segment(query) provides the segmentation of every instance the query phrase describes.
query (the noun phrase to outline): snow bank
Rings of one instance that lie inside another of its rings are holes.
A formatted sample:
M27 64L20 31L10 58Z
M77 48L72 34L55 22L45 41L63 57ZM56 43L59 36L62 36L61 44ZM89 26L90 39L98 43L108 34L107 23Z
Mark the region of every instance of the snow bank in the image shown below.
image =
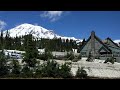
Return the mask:
M115 62L114 64L108 63L104 63L105 60L101 60L95 59L94 62L88 62L84 59L86 58L82 59L82 60L75 63L72 63L71 71L75 77L76 72L79 66L80 67L84 67L84 71L85 69L88 75L89 76L93 77L108 78L120 78L120 63Z
M108 63L104 63L105 60L103 60L95 59L94 62L87 62L86 59L88 58L82 58L81 60L77 62L73 62L69 61L67 62L71 62L71 72L73 75L74 77L76 74L77 69L78 71L78 67L84 67L84 71L85 69L88 75L89 76L93 77L108 78L120 78L120 63L115 62L114 64ZM67 61L62 60L56 60L59 64L63 64Z

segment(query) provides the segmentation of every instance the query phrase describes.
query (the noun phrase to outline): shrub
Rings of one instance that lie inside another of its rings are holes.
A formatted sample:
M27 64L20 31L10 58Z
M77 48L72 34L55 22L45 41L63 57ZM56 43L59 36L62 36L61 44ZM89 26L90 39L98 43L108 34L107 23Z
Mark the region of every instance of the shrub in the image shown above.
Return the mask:
M60 78L71 78L72 76L70 70L72 69L68 66L72 63L66 64L66 63L62 65L61 64L61 68L57 62L52 60L53 61L48 60L47 63L44 63L40 66L39 67L36 71L36 76L39 77L47 77Z
M109 58L107 58L104 63L105 63L109 62Z
M115 58L112 56L109 60L109 58L106 59L104 63L111 62L113 65L115 61Z
M11 74L15 76L19 76L20 74L21 67L20 66L18 61L13 59L11 63L11 67L12 71Z
M38 58L42 60L47 60L47 57L45 57L45 54L40 54Z
M78 69L76 73L76 76L74 77L81 78L87 78L87 73L83 68L83 67L80 68L79 66Z
M42 77L58 77L59 75L58 76L59 72L59 64L56 63L58 62L56 62L52 60L53 61L48 60L46 64L44 63L42 66L42 68L40 72L41 72Z
M112 58L111 56L110 61L113 65L115 61L114 57L113 56Z
M37 78L42 77L42 65L38 65L40 66L37 66L35 73L35 77L39 77Z
M65 78L72 78L71 69L69 66L70 65L67 65L66 63L62 65L60 70L59 73L60 77Z
M28 77L32 77L33 76L33 72L30 68L30 67L26 65L24 66L23 67L23 68L21 72L21 77L28 78Z

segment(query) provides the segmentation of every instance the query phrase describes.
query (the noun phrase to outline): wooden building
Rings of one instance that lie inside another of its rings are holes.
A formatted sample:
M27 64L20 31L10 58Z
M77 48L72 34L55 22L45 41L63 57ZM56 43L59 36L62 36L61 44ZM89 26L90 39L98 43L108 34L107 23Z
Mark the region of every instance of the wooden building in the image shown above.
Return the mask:
M119 57L120 59L120 47L109 38L106 38L106 39L102 41L101 39L96 36L94 31L92 31L90 37L86 40L88 41L84 41L84 43L80 49L80 52L83 57L88 57L90 53L92 55L93 59L100 57L98 58L103 59L104 59L108 58L112 56L114 56L118 62L120 62Z

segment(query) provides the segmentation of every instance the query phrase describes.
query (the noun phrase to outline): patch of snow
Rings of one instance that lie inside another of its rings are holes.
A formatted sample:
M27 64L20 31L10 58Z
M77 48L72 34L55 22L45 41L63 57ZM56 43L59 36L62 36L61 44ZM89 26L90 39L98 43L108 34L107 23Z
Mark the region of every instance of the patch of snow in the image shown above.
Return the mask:
M120 41L120 40L114 40L115 43L119 43Z
M18 26L17 26L14 28L8 30L9 33L11 37L14 37L19 36L17 37L22 36L23 36L31 33L34 37L35 38L41 39L42 38L52 39L55 38L67 39L71 40L69 39L76 40L78 42L82 41L80 40L82 39L77 39L73 37L66 37L60 36L56 34L55 34L53 30L49 30L40 26L36 25L28 24L29 23L26 23L22 24ZM3 35L4 37L7 31L6 29L3 33Z
M120 78L120 63L114 62L116 63L112 64L102 63L106 60L103 60L95 59L94 62L87 62L86 59L88 58L82 58L80 61L76 62L72 62L71 68L71 72L73 76L75 76L78 69L78 67L84 67L84 70L87 72L88 76L94 77L107 78ZM59 64L63 64L67 61L62 60L56 60Z

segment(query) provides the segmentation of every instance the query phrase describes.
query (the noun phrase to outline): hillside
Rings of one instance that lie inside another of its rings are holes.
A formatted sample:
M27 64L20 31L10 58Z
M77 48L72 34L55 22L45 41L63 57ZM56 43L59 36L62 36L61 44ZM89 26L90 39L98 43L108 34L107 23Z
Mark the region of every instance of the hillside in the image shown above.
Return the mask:
M30 24L26 23L22 24L13 28L8 30L9 33L11 37L22 36L26 35L31 34L35 37L33 38L39 38L37 39L44 38L51 39L56 38L67 39L71 40L70 39L80 42L78 41L82 41L82 39L76 39L75 37L71 37L61 36L55 33L54 34L54 30L49 30L40 26ZM5 35L7 30L6 30L2 33L4 33L4 37Z

